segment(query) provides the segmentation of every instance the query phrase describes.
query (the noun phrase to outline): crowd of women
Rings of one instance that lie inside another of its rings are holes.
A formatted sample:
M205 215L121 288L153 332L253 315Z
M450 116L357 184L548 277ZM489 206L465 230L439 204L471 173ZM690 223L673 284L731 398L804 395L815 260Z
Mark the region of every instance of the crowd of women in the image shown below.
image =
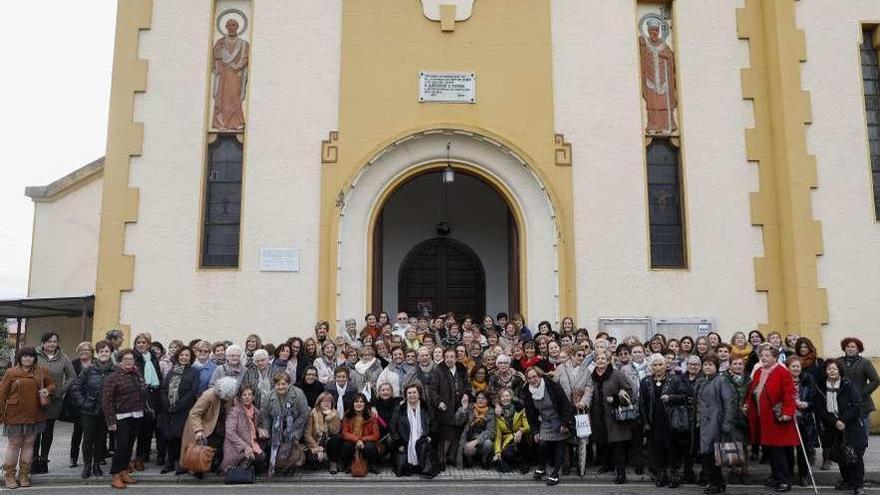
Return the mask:
M520 315L458 319L452 313L435 318L411 318L402 312L392 321L384 314L366 316L363 327L350 318L333 338L328 322L318 322L312 336L270 345L254 333L242 343L174 340L166 346L142 332L124 349L122 333L114 330L98 343L81 342L72 361L60 349L57 333L44 333L39 347L21 347L0 385L0 417L8 443L3 467L6 487L30 486L30 473L46 473L56 420L74 421L70 467L82 462L82 478L101 476L109 456L113 488L125 488L148 462L157 462L163 472L227 475L241 469L268 476L287 475L302 468L363 476L389 466L397 476L433 477L451 465L528 473L551 486L571 470L592 466L600 472L614 472L616 484L627 483L627 466L640 475L648 468L658 487L697 484L707 493L724 492L727 480L748 482L750 464L769 462L772 474L764 484L782 493L808 481L810 466L827 470L836 461L842 477L836 488L863 494L864 454L868 441L868 416L874 408L871 396L880 381L858 338L843 339L840 358L819 358L810 339L792 335L735 332L726 343L718 333L675 339L656 334L646 342L578 329L569 317L556 330L545 320L532 333ZM213 452L202 469L192 468L196 453Z

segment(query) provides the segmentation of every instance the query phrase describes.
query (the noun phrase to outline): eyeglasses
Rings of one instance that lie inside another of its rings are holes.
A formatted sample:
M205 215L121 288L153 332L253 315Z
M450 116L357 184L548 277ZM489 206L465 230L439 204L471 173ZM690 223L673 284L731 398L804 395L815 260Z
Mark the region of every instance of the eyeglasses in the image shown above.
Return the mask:
M576 355L574 356L581 358L585 357L585 354L583 353L576 353Z

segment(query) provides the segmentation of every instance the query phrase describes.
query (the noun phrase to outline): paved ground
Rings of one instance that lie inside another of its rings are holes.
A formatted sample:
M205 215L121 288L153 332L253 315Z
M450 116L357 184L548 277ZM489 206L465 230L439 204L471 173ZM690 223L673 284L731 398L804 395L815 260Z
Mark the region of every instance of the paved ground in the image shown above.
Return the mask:
M431 489L442 489L444 495L531 495L535 493L563 495L601 494L624 495L642 495L668 491L645 485L627 485L623 486L600 484L561 484L552 488L535 483L508 483L504 484L436 482L398 483L373 482L335 483L308 483L243 486L167 485L150 484L130 487L125 493L129 495L167 495L168 491L173 489L175 495L237 494L243 491L255 491L267 495L276 495L330 493L342 495L365 495L370 494L393 495L410 495L420 490ZM55 485L47 487L27 488L26 493L56 494L74 490L97 495L118 495L120 491L107 487ZM733 495L749 495L776 494L772 490L749 487L729 487L727 493ZM669 490L670 495L676 493L699 494L703 491L694 486L675 491ZM799 495L813 494L813 490L800 488L789 493ZM839 493L828 488L819 490L826 494ZM868 493L879 494L880 489L868 489Z
M259 482L261 487L273 492L277 487L292 484L297 487L308 486L338 486L342 491L354 490L363 485L393 487L390 491L383 491L383 495L391 495L398 491L396 487L421 487L442 482L444 489L465 483L464 487L480 486L479 492L486 494L499 493L510 494L508 488L516 490L522 489L526 493L543 486L532 482L530 475L520 475L518 471L504 474L480 469L457 469L451 467L430 482L404 478L398 480L387 467L380 475L369 474L367 478L356 479L344 474L331 475L325 471L303 471L293 477L273 479L271 483ZM54 487L90 485L90 492L98 492L100 486L109 484L110 475L84 480L80 477L81 467L69 468L69 450L72 427L71 423L58 423L55 432L55 442L52 448L48 474L33 476L34 487ZM139 487L137 492L154 493L153 488L159 489L162 484L186 491L184 495L205 493L223 486L217 477L208 474L200 481L189 475L160 474L158 465L151 461L145 471L134 475L151 489ZM594 468L590 468L584 477L573 475L562 478L562 485L580 486L582 491L585 484L596 487L603 486L614 487L612 474L597 474ZM866 453L866 479L872 486L880 486L880 438L872 437L871 446ZM656 491L649 475L637 476L630 471L628 477L632 484L622 491L601 489L598 493L649 493L644 488L648 486ZM813 470L819 486L831 486L840 478L835 465L830 471ZM760 484L770 472L767 465L750 466L751 473L749 483ZM771 493L761 487L751 485L733 493ZM695 486L687 486L680 489L686 492L701 493ZM0 450L5 451L5 437L0 436ZM104 470L109 474L109 458ZM453 489L452 493L469 493ZM208 486L202 492L200 486Z

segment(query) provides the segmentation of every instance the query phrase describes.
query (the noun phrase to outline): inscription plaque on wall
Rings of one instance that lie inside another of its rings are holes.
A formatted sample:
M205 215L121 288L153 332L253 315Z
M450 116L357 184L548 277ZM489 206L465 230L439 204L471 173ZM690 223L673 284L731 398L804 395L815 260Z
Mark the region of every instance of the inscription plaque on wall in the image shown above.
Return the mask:
M261 248L260 265L260 271L265 272L299 272L300 268L299 257L299 249L293 248L265 248Z
M474 73L462 72L431 72L421 71L419 75L419 102L456 103L474 104L476 99L476 78Z

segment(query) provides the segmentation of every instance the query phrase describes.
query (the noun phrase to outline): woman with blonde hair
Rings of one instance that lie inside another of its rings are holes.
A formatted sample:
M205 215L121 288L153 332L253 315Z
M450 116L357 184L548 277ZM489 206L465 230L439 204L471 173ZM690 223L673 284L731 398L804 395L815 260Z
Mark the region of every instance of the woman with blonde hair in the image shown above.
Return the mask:
M303 435L304 442L307 450L306 457L309 466L314 469L325 462L329 463L329 474L336 474L338 470L338 464L341 445L341 421L340 414L335 407L333 397L329 392L323 392L317 397L314 408L310 412Z

